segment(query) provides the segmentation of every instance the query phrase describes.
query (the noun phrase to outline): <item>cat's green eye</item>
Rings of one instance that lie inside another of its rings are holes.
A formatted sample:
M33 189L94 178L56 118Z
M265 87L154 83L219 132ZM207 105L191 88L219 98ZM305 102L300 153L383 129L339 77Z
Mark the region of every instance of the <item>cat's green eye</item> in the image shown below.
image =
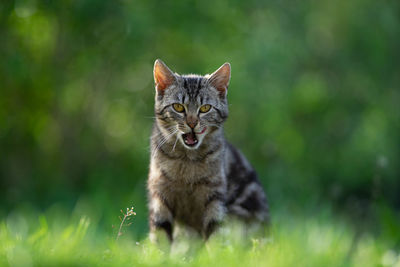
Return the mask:
M185 110L183 105L176 103L174 104L173 105L174 110L181 113L182 112Z
M211 109L211 105L207 104L205 105L204 105L200 107L200 111L201 113L205 113L209 111Z

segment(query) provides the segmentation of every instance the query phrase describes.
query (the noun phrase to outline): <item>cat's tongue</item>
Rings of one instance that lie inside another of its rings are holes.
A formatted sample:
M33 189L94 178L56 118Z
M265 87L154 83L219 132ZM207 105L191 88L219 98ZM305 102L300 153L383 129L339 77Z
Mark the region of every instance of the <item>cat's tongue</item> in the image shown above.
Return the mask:
M185 143L186 144L190 146L191 146L195 145L198 141L194 133L190 132L192 133L183 134L183 139Z

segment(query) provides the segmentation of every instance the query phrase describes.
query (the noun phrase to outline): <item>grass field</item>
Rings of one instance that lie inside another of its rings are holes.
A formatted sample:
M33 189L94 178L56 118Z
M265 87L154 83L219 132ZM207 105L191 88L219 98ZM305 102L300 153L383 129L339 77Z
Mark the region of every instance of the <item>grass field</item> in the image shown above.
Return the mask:
M168 1L138 0L132 1L80 0L5 0L0 5L0 266L218 266L395 266L400 267L400 89L400 0L276 1L222 1L208 0ZM150 155L149 140L154 119L154 90L153 63L159 57L178 73L210 74L225 62L232 63L232 75L228 92L229 118L224 127L227 140L240 149L256 170L268 198L271 210L272 226L269 236L251 238L229 223L205 245L197 240L180 239L171 249L160 249L148 243L146 184ZM120 210L134 205L136 214L124 227L118 239Z
M132 232L135 227L135 217L132 216L131 225L122 227L122 235L117 239L119 225L107 230L93 223L89 217L73 218L73 216L56 217L36 216L13 213L0 224L0 266L89 266L93 265L110 266L300 266L400 266L400 256L393 248L397 245L385 237L385 232L367 230L362 223L356 225L336 216L327 207L312 215L296 216L286 213L276 214L270 234L257 238L246 237L238 226L226 225L205 245L199 240L182 238L174 244L170 251L160 249L149 243L146 233L142 233L143 238L137 239Z

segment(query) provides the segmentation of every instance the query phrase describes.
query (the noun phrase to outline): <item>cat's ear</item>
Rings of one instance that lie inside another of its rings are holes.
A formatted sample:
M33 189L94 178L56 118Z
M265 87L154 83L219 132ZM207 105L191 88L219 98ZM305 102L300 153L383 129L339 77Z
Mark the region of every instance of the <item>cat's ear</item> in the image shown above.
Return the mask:
M165 89L166 89L170 86L175 83L176 79L176 78L173 72L168 68L166 64L159 59L157 59L154 64L154 68L153 72L154 76L155 86L158 93L163 94Z
M226 96L230 80L231 72L231 68L229 63L224 63L222 66L209 76L208 81L209 79L209 84L213 86L216 90L217 89L220 94L221 98L222 97Z

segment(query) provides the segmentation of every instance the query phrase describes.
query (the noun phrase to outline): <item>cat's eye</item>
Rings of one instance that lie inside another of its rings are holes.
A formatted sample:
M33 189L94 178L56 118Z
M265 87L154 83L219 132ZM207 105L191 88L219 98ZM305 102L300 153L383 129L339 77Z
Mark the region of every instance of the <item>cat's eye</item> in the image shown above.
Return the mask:
M211 105L207 104L205 105L204 105L200 107L200 111L201 113L205 113L209 111L211 109Z
M176 103L174 104L173 105L174 110L181 113L182 112L185 110L183 105Z

